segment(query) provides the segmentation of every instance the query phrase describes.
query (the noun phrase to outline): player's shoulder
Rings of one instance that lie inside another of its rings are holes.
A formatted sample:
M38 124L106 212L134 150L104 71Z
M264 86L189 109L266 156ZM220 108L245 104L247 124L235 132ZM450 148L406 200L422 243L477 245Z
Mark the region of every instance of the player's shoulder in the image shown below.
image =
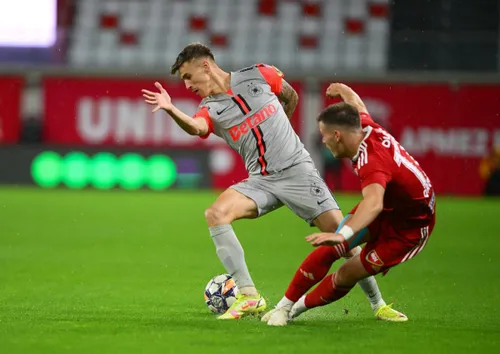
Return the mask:
M245 67L236 71L237 74L250 75L258 75L266 77L271 74L278 75L276 76L284 77L284 75L276 66L264 63L257 63L250 66Z
M246 72L254 70L254 71L258 70L262 68L273 68L274 66L264 63L256 63L238 70L236 71L239 72Z
M390 158L388 149L384 145L384 134L382 133L380 128L377 128L370 125L367 125L362 128L366 135L359 148L358 154L358 167L362 167L366 165L371 165Z
M235 71L231 74L233 75L232 81L234 84L234 82L238 83L250 80L257 80L262 79L262 75L257 64L253 64L255 65L248 66Z
M201 102L199 104L197 109L198 111L202 110L206 111L210 116L214 115L211 113L215 112L223 107L227 106L227 103L223 102L226 100L222 97L217 97L209 96L204 98L203 98Z
M212 102L214 102L210 95L207 97L203 98L200 102L198 106L198 109L200 109L204 107L209 108L211 106Z
M279 69L276 66L264 63L257 63L259 64L255 64L255 65L264 76L271 74L274 76L277 76L283 78L284 76L283 72Z
M364 128L364 127L369 126L376 128L379 128L380 126L380 125L376 123L368 112L360 112L359 114L361 126Z
M363 127L363 131L367 134L365 139L364 142L365 142L367 147L371 150L378 150L382 148L383 147L384 133L382 128L371 125L367 125Z

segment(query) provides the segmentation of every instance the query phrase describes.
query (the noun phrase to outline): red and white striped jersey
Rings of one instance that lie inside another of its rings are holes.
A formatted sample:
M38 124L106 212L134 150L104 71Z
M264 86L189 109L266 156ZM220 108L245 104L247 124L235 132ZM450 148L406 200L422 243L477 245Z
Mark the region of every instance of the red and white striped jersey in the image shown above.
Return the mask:
M362 189L375 182L385 187L384 206L384 212L388 213L392 223L400 228L412 228L427 224L435 210L435 196L431 181L418 163L399 143L395 138L379 125L366 113L361 113L361 123L365 136L352 163L355 172L360 179Z

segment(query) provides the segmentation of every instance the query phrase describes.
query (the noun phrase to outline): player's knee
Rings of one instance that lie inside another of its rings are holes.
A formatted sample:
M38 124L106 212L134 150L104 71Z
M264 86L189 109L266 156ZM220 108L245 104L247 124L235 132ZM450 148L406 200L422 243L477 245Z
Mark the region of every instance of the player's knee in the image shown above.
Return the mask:
M227 224L231 223L230 217L228 209L220 205L213 204L205 212L205 218L207 222L209 227Z
M353 287L357 282L364 277L359 274L353 269L352 264L344 263L336 272L336 277L335 281L337 286L344 287Z
M349 273L347 268L344 263L341 267L340 266L336 272L335 282L337 286L343 287L347 287L351 286L352 280L349 279Z

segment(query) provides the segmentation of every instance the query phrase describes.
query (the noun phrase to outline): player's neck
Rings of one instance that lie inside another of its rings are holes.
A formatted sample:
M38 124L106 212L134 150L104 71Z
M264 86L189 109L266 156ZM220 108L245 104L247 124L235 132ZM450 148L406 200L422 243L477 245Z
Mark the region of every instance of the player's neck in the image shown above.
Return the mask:
M363 131L359 132L352 133L353 135L351 141L353 142L351 146L348 147L349 151L348 150L349 158L352 160L356 158L359 150L359 148L364 139L365 135Z
M227 72L224 71L218 67L217 66L212 74L212 81L213 85L210 92L210 95L214 95L218 94L225 93L230 89L231 74Z

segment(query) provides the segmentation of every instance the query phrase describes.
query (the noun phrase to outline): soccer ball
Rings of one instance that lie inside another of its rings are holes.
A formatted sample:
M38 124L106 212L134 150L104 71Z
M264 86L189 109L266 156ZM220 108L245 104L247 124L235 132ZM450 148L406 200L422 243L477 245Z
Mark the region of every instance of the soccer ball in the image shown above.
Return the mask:
M214 277L210 280L206 286L204 296L206 305L212 313L222 314L233 304L236 299L236 295L238 291L237 287L232 277L228 274L222 274Z

